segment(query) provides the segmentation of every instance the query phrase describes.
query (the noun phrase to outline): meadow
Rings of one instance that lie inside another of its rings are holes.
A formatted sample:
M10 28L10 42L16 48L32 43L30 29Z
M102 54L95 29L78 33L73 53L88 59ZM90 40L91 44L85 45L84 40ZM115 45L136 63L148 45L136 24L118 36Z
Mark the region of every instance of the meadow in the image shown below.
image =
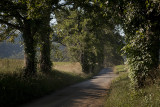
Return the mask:
M157 76L156 82L153 84L149 85L144 88L140 89L136 91L132 90L130 83L130 79L129 79L127 70L125 69L125 65L114 66L114 72L119 73L119 77L118 77L112 81L111 88L110 92L106 98L105 107L159 107L160 105L160 80L159 78L160 76ZM159 71L160 73L160 70Z
M0 59L0 105L1 107L10 106L17 106L32 100L50 93L63 88L72 84L83 81L90 78L99 71L98 70L93 74L84 74L80 65L78 62L53 62L53 71L48 74L44 74L38 71L36 76L25 78L23 75L23 60L11 59Z

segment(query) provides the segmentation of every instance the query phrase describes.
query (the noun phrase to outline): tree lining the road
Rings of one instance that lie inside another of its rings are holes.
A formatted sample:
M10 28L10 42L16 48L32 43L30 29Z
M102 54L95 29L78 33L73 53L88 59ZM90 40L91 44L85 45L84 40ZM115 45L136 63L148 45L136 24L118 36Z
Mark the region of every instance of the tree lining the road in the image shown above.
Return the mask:
M50 29L49 25L50 19L50 15L52 7L52 5L58 5L58 0L57 1L47 0L39 1L41 0L32 0L34 1L26 0L17 1L13 0L2 0L4 1L0 1L0 13L1 13L0 17L1 29L3 28L2 32L1 33L1 40L8 38L12 41L17 35L16 30L20 31L22 34L24 44L25 56L25 75L34 75L36 72L36 62L37 64L36 57L36 51L37 43L39 43L40 47L41 55L41 59L40 63L41 71L47 71L51 70L50 51L50 42L49 44Z
M129 76L131 80L132 85L136 88L140 88L144 87L148 79L149 79L153 82L158 74L157 69L158 69L159 61L159 56L160 42L159 38L160 32L160 20L159 22L160 14L160 2L157 0L140 0L142 1L136 0L129 0L127 1L123 0L113 1L109 0L109 5L112 7L111 10L113 13L117 23L120 23L125 33L125 39L126 44L123 49L124 54L127 56L127 63L129 71Z
M58 35L58 41L66 45L70 54L74 60L78 61L82 64L83 71L87 73L91 71L98 62L100 66L104 64L104 59L110 59L105 56L106 53L112 56L113 59L118 59L113 62L117 62L121 63L122 59L117 52L124 42L123 39L115 29L115 27L120 25L124 31L125 35L125 45L122 50L127 57L127 62L130 73L129 75L131 80L132 85L136 88L140 88L146 85L145 84L146 80L150 78L153 82L157 73L156 70L158 68L159 60L159 53L160 43L159 39L160 23L159 21L160 17L160 2L157 0L127 0L129 1L121 0L75 0L67 0L62 4L59 3L59 0L20 0L21 1L13 0L4 0L0 2L0 28L1 40L10 38L12 41L19 31L23 33L24 44L25 54L25 70L26 74L32 75L36 73L36 49L39 45L41 53L40 63L41 71L45 72L49 72L51 69L50 53L51 47L50 47L52 38L54 38L51 32L56 32ZM51 13L56 15L57 23L52 30L49 24Z
M87 73L93 71L95 65L98 64L99 66L103 66L104 64L104 58L109 55L107 54L114 54L111 56L115 56L120 57L119 62L119 64L123 62L121 57L118 54L115 48L116 46L121 45L123 44L121 36L117 33L114 32L114 25L110 24L109 23L107 19L105 22L105 16L103 19L103 14L101 13L99 14L93 11L94 10L90 11L90 14L83 9L82 10L79 6L75 11L75 6L73 11L73 9L65 8L63 10L55 12L58 24L53 27L58 35L58 38L61 39L62 44L66 45L68 49L70 55L73 61L77 61L81 63L83 71ZM108 49L104 47L113 48L115 49L115 54L111 51L105 49ZM104 51L108 52L106 55ZM114 60L113 64L117 62L115 61ZM108 59L111 58L110 56Z

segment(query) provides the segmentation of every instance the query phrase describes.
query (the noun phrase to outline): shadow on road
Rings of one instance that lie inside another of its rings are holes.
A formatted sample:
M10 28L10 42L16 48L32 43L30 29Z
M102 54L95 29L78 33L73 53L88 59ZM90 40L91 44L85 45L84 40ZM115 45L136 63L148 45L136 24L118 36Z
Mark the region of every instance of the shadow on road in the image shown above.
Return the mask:
M43 98L37 100L23 106L24 107L99 107L103 106L104 98L109 91L109 86L112 79L116 76L112 71L110 68L104 68L106 69L102 69L100 73L96 76L95 75L92 79L73 85L68 87L62 90L56 92Z

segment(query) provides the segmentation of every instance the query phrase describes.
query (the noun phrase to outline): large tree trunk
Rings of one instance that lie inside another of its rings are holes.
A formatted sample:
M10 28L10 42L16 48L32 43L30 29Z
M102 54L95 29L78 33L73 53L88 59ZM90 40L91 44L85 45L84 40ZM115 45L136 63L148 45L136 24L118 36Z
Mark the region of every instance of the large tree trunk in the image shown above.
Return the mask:
M32 35L31 28L31 23L28 19L28 21L24 21L24 28L23 32L24 46L25 55L24 60L25 66L24 64L25 71L25 75L34 75L36 72L36 43L34 39L34 36Z
M41 52L40 57L40 67L41 71L46 73L50 71L51 71L52 63L50 58L51 48L50 35L51 29L49 24L50 22L50 13L47 13L47 14L43 21L42 20L41 30L42 28L40 36L41 41L40 54Z

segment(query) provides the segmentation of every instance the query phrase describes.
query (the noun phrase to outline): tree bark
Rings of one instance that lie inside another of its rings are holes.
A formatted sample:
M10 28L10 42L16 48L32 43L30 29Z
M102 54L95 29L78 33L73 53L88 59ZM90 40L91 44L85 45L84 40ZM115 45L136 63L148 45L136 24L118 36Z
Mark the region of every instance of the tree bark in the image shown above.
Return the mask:
M41 39L42 45L40 51L41 51L40 54L41 52L40 57L40 68L42 72L49 72L51 69L52 64L50 58L50 46L51 42L50 44L49 34L47 32L46 36L42 36Z
M28 20L27 20L25 21L24 22L23 36L24 42L24 49L25 53L24 57L25 55L24 59L24 63L25 75L34 75L36 72L36 67L37 69L36 64L36 43L34 39L34 36L32 35L31 28L32 30L31 26L31 22Z
M80 61L82 68L82 72L87 73L87 74L90 73L90 69L91 71L90 67L91 67L89 63L91 62L88 61L88 57L87 52L83 51L81 55L81 61Z
M41 43L40 52L41 53L40 56L40 69L41 71L46 73L51 71L52 63L50 58L51 48L50 34L51 30L49 23L50 23L50 13L46 13L46 17L44 17L44 20L43 18L41 28L40 39Z

